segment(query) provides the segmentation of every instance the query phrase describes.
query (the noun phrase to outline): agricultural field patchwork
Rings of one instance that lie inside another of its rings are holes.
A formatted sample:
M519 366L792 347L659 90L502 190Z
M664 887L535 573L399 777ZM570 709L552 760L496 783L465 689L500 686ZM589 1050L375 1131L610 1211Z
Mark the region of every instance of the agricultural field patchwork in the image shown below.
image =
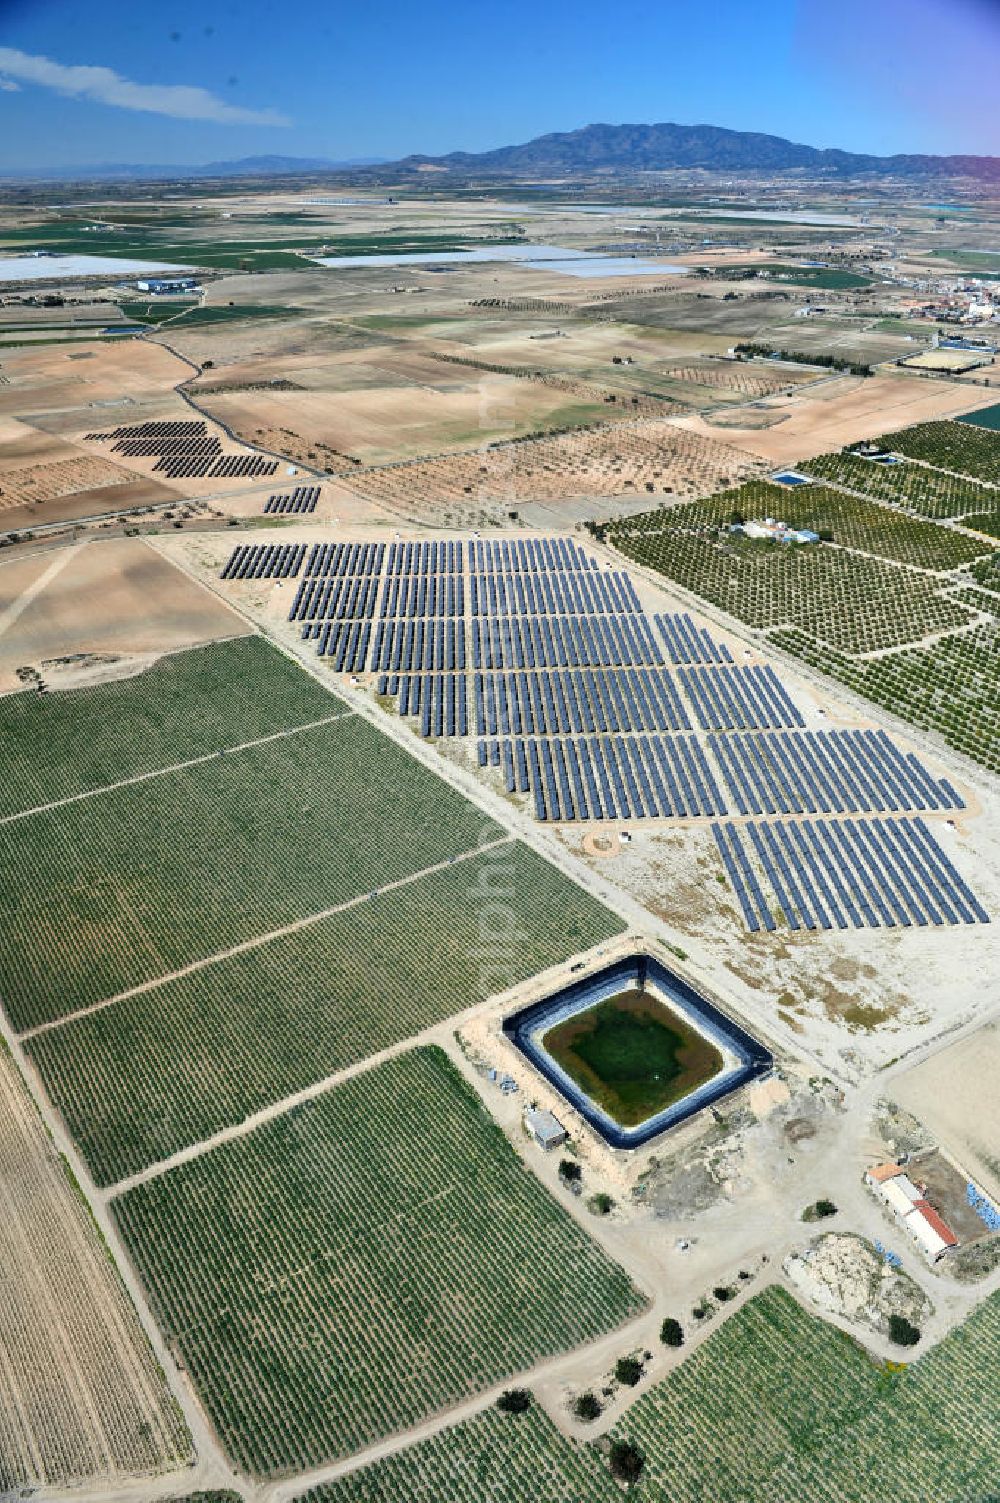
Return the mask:
M88 1481L119 1482L132 1475L171 1469L190 1460L191 1444L181 1412L170 1394L130 1300L85 1203L54 1146L8 1050L0 1044L0 1184L3 1190L3 1214L0 1218L0 1343L3 1401L0 1405L0 1492L5 1498L41 1486L66 1487Z
M441 505L448 505L457 517L491 505L563 500L582 495L620 496L656 492L692 496L741 479L759 469L759 463L733 447L659 420L606 424L587 430L491 447L481 452L451 455L408 465L361 471L350 475L349 486L361 495L416 516L433 515L439 522Z
M927 1499L986 1498L994 1477L1000 1431L1000 1411L992 1401L996 1344L1000 1336L1000 1299L995 1295L931 1351L900 1371L887 1372L840 1332L804 1312L785 1291L773 1287L749 1303L680 1368L638 1401L614 1432L638 1444L646 1456L646 1470L635 1495L645 1503L774 1503L775 1499L809 1499L811 1503L870 1503L873 1498L922 1503Z
M256 1475L270 1476L349 1454L529 1365L615 1327L643 1309L644 1297L523 1166L476 1096L439 1049L417 1049L352 1078L293 1112L131 1190L112 1203L122 1234L148 1288L167 1337L184 1362L235 1465Z
M28 1050L99 1183L110 1184L360 1060L621 931L621 921L528 848L513 841L234 957L227 958L30 1038ZM485 951L478 929L484 900L503 885L505 907L520 936L516 948L497 955Z
M0 697L0 738L4 745L4 776L0 790L0 818L277 733L282 730L327 718L345 710L347 706L260 636L251 635L169 655L135 677L45 697L23 694Z
M0 899L0 990L17 1029L43 1023L429 867L502 832L433 773L359 717L347 716L338 720L56 808L0 826L0 851L9 880Z

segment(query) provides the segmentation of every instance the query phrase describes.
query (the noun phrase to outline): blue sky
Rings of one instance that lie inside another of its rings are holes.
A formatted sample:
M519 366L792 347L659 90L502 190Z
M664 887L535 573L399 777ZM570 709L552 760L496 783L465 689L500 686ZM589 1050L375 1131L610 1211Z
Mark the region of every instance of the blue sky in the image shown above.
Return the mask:
M143 5L116 0L0 0L0 168L129 161L194 163L261 153L343 158L484 149L598 121L709 123L776 133L804 142L885 153L903 150L1000 154L1000 0L651 0L574 0L514 0L335 3L307 0L290 5L271 0L174 0Z

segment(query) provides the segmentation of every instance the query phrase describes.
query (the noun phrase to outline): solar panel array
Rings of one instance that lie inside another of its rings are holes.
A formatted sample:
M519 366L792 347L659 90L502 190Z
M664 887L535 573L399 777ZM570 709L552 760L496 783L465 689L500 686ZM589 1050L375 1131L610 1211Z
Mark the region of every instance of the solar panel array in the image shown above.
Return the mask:
M121 426L111 431L87 433L84 438L92 441L113 442L112 451L127 457L156 457L154 472L162 472L166 478L220 478L224 477L270 475L277 470L279 461L248 453L224 455L218 437L210 433L205 420L178 420L174 421L149 421L139 424Z
M634 613L641 611L641 606L629 576L621 570L598 573L593 571L553 572L546 573L474 574L470 576L470 598L472 614L476 616L547 615Z
M662 665L663 656L646 618L640 615L579 617L570 615L562 617L474 619L471 624L473 666L483 668L594 667Z
M781 731L756 734L738 733L713 737L712 747L738 812L742 814L890 812L963 808L963 801L947 780L935 780L914 755L904 755L883 731L835 730L818 732Z
M690 722L669 675L644 669L624 669L606 673L547 671L512 673L476 673L474 679L477 731L480 735L523 735L689 729Z
M297 578L306 552L306 544L243 544L235 549L221 572L221 579L258 579Z
M706 629L697 627L689 613L657 614L654 619L665 640L670 661L675 664L694 664L733 663L732 654L726 645L715 641Z
M696 736L640 734L626 737L537 738L481 739L478 744L479 766L503 766L507 791L531 792L536 819L560 821L706 816L724 812L721 795Z
M804 719L771 667L699 667L680 667L678 672L702 729L713 731L749 729L804 725Z
M267 498L263 510L265 514L305 514L315 512L320 493L320 486L297 487L287 494L273 494Z
M781 916L794 929L985 920L980 905L915 812L962 809L960 794L879 730L810 729L773 667L736 664L729 649L684 612L646 616L628 575L596 565L572 539L368 542L245 546L235 551L224 578L301 578L288 616L337 672L375 674L377 686L424 737L477 737L480 766L501 769L508 793L528 795L536 819L558 821L664 818L708 821L749 929L774 929ZM731 811L746 823L719 822Z
M775 920L743 841L746 835L789 926L795 930L989 922L988 915L921 817L749 822L742 831L732 823L712 825L715 839L749 929L775 929Z

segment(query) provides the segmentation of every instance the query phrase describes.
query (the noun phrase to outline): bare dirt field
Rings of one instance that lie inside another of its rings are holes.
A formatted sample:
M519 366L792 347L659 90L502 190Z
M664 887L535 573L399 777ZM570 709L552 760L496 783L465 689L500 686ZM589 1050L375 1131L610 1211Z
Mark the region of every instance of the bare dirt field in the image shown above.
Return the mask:
M575 402L559 391L501 374L467 371L439 363L433 373L437 384L395 381L381 388L343 392L280 392L201 397L200 403L250 443L265 442L267 435L281 429L290 430L308 443L370 464L469 446L525 431L604 419L608 410L598 402ZM322 451L311 448L319 459Z
M139 539L123 539L59 548L0 565L0 693L19 687L14 669L26 664L39 668L52 687L68 687L82 681L89 670L85 656L76 667L44 666L55 658L80 654L108 655L118 661L103 668L120 671L123 662L137 669L161 653L244 632L244 623L215 597L190 580Z
M936 1138L994 1197L1000 1198L1000 1092L996 1086L1000 1075L1000 1025L994 1020L892 1080L891 1096L929 1128ZM987 976L988 968L982 960L977 968L977 975Z
M967 389L947 381L927 380L892 372L881 372L870 378L843 376L789 398L775 398L762 409L781 419L765 430L733 427L735 414L726 414L725 440L773 464L788 464L914 423L955 415L992 400L986 391L979 400ZM676 420L694 433L709 435L716 431L711 422L697 415Z
M171 390L190 371L168 351L146 341L131 341L121 344L90 342L85 349L48 346L38 349L5 350L1 364L11 385L0 388L0 414L27 415L58 410L66 406L94 407L102 403L135 403L143 398ZM96 418L89 426L101 426Z
M190 1458L190 1444L179 1409L172 1399L134 1310L83 1199L73 1187L8 1051L0 1048L0 1245L0 1368L5 1403L0 1408L0 1494L30 1486L65 1486L82 1482L117 1481L182 1465Z

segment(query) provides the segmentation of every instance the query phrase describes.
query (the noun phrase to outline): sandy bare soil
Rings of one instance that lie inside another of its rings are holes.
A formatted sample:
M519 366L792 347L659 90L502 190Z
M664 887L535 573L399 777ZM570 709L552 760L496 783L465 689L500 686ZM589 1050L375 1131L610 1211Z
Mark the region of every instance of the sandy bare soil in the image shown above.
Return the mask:
M20 1486L118 1480L179 1465L188 1459L191 1445L143 1330L81 1196L74 1190L8 1052L0 1051L0 1302L0 1494Z
M951 382L881 372L870 378L844 377L794 396L768 402L766 410L783 420L764 430L734 427L734 414L726 414L725 440L773 464L791 463L914 423L952 416L996 400L986 392L973 392ZM716 436L719 430L699 415L677 419L678 423L696 433Z
M243 632L245 624L216 598L181 573L139 539L120 539L68 546L0 565L0 693L20 687L14 669L29 664L40 669L52 687L69 687L83 680L85 668L45 666L51 659L77 654L108 654L140 668L158 654Z
M993 1021L892 1080L891 1097L916 1116L969 1173L973 1174L994 1197L1000 1198L1000 1024ZM981 961L979 975L988 975L986 963Z

